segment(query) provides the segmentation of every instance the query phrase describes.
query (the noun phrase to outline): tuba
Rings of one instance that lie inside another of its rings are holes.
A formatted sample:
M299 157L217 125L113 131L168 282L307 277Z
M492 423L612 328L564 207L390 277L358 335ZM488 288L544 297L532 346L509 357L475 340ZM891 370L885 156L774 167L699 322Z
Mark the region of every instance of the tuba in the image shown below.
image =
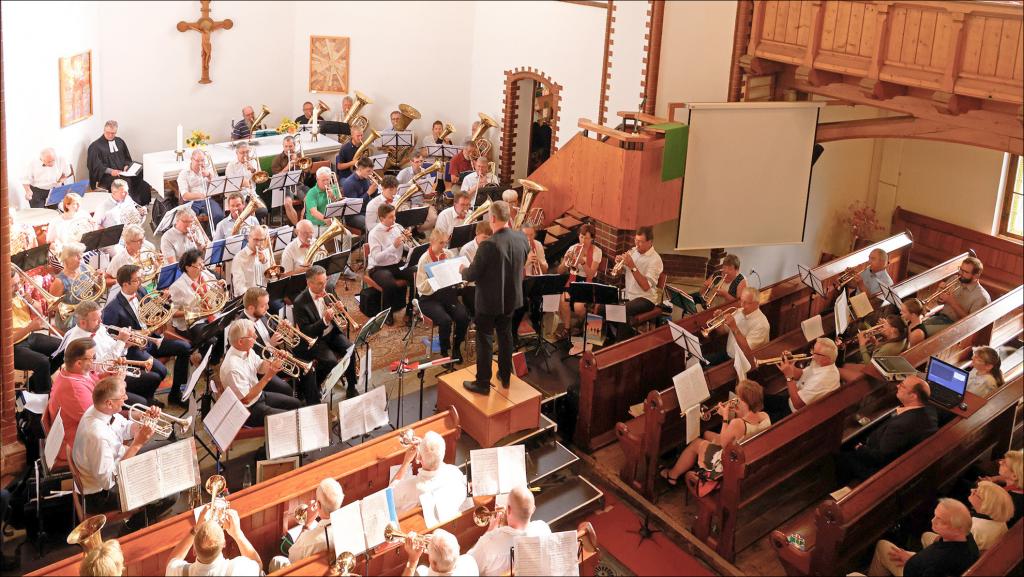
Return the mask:
M480 119L480 124L470 137L476 146L479 155L487 156L492 148L491 142L482 136L491 128L497 128L499 124L491 117L481 111L478 115Z
M463 222L463 224L470 224L487 213L490 209L492 202L489 198L483 203L469 212Z
M254 194L250 194L248 202L235 221L230 232L230 237L239 234L247 234L248 227L245 223L248 218L254 214L260 208L266 209L265 204Z
M330 255L330 252L323 246L328 242L345 233L346 229L339 219L333 218L327 229L312 243L305 256L302 265L308 268L314 262Z
M522 228L524 224L528 223L534 226L538 224L537 220L543 212L539 207L535 209L531 207L539 194L548 190L545 186L527 179L518 180L523 187L523 197L513 222L512 228L517 230Z
M100 547L103 543L101 531L106 522L106 516L102 514L98 514L87 518L74 528L67 538L67 543L80 545L86 554Z
M261 112L255 117L253 122L250 126L250 140L253 136L253 132L254 132L261 127L263 121L268 117L271 111L265 104L261 106Z
M404 104L399 104L399 112L402 117L398 124L394 128L397 130L405 130L412 121L421 118L419 111L410 105L402 103Z
M361 158L364 153L368 152L371 147L372 142L380 138L380 136L373 128L368 128L361 144L354 154L353 159L357 161Z

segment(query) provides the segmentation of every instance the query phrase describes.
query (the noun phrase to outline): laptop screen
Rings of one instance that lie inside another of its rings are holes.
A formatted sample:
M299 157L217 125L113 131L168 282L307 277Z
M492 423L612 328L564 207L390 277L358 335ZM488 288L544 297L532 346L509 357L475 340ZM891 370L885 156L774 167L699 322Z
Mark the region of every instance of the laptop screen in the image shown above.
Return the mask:
M926 379L929 384L933 386L937 385L947 389L960 396L964 395L968 379L968 372L935 357L931 357L929 363L927 371Z

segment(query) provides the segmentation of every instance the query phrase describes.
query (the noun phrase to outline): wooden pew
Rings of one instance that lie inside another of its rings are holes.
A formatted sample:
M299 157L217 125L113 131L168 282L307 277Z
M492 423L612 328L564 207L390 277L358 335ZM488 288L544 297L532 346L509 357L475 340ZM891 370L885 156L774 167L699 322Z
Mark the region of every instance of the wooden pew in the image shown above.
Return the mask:
M693 532L728 560L734 559L735 554L834 489L832 457L838 453L842 444L851 434L850 423L864 400L872 398L879 391L891 391L891 385L871 377L868 371L836 392L750 438L725 448L723 458L724 474L719 491L698 500L698 518ZM1020 326L1022 287L901 354L913 365L921 368L932 355L953 361L963 359L973 346L990 343L994 326Z
M662 327L599 350L584 353L580 363L580 381L578 414L573 439L576 445L590 452L615 441L615 424L626 415L630 406L643 401L649 392L669 386L673 376L683 369L683 359L672 340L669 326ZM821 312L827 305L824 299L816 298L811 289L801 282L799 276L792 276L761 290L761 308L770 321L772 338L798 328L802 320ZM863 266L873 248L884 248L890 255L889 270L894 279L903 279L912 240L910 235L902 233L814 269L827 286L847 268ZM719 311L735 304L723 304L695 315L681 319L678 324L694 334Z
M487 527L477 527L473 521L473 509L469 509L453 520L433 528L427 528L421 512L417 511L403 517L399 522L404 533L414 531L421 535L440 529L446 530L457 538L462 554L468 552L485 531ZM400 575L408 559L401 542L383 544L371 551L369 555L359 555L353 573L360 575ZM299 575L327 575L331 564L331 552L325 552L297 562L276 572L269 574L274 576ZM580 575L594 575L598 559L598 552L596 536L589 522L579 523L577 532L582 542L583 554L580 566ZM474 498L475 504L493 509L494 497ZM428 563L428 558L425 554L421 559L422 564Z
M1014 378L968 418L956 417L933 435L854 488L851 492L837 501L827 498L815 510L809 509L771 534L771 541L788 575L826 575L845 574L852 569L862 552L873 546L896 521L909 516L930 519L930 509L942 494L941 489L954 483L978 457L991 450L995 454L1005 453L1017 406L1024 390L1024 381L1017 366ZM805 538L805 550L801 551L787 542L786 536L796 532Z
M345 490L346 503L357 500L388 486L390 467L401 463L406 449L398 441L397 430L306 465L287 474L276 477L229 495L230 506L240 514L242 530L265 561L276 554L282 533L283 522L298 505L314 498L317 485L326 477L335 477ZM119 539L126 562L126 575L163 575L170 556L171 550L192 527L194 516L191 509ZM428 431L438 432L446 441L446 462L453 462L456 442L461 432L457 412L450 410L429 417L412 425L415 435L422 438ZM35 571L29 575L59 575L76 574L82 555L77 554Z
M957 273L964 259L974 255L973 251L967 251L946 260L919 274L912 276L901 282L896 282L891 289L899 296L901 300L916 295L923 290L944 280ZM920 298L927 298L928 293L921 293Z
M978 561L964 573L964 577L988 577L997 576L1020 575L1024 564L1024 556L1021 544L1024 540L1024 521L1019 521L1009 529L1000 542L982 554Z

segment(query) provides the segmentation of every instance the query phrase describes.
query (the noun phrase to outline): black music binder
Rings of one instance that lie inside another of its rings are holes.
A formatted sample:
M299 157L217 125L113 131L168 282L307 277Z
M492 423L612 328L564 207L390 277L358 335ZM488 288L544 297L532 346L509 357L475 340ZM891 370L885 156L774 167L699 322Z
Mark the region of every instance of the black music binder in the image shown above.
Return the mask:
M408 228L418 226L424 223L428 215L429 207L426 206L397 211L396 216L396 223L401 225L405 228Z
M47 264L48 258L49 243L31 248L12 255L11 262L26 272Z
M450 241L449 242L449 248L457 250L475 238L475 233L476 223L470 223L453 227Z
M108 247L119 243L124 226L120 224L106 228L92 231L83 234L80 241L85 247L85 252L93 251Z

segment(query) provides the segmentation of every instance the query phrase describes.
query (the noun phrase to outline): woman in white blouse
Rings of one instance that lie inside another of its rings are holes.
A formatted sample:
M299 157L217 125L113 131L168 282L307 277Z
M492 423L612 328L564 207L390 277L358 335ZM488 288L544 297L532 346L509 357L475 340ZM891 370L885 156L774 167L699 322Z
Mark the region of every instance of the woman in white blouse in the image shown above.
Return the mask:
M56 258L65 243L80 241L83 234L96 229L96 224L87 213L79 213L81 198L77 193L68 193L61 202L62 213L52 219L47 227L46 242L50 244L51 265L55 265L55 268L60 268Z

